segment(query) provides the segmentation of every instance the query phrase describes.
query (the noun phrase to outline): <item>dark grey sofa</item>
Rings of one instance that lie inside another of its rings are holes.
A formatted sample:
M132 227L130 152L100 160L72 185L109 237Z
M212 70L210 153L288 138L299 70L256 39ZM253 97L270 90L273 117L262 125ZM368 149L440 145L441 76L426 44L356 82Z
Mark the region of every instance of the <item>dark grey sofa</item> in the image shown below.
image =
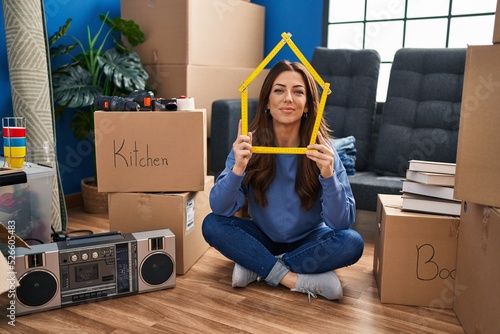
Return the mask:
M377 109L382 112L374 124L373 153L368 171L360 172L350 178L358 209L376 211L376 198L378 193L395 194L400 192L408 164L410 159L446 162L456 162L456 155L466 50L465 48L419 49L406 48L398 50L395 55L391 70L387 97L384 105Z
M378 53L373 50L328 49L319 47L315 49L311 63L324 81L329 82L332 92L328 97L324 112L324 116L338 138L352 136L356 137L356 170L367 170L373 125L380 60ZM237 133L237 127L241 114L241 101L237 99L214 101L212 105L212 124L210 172L216 176L224 169L224 163ZM249 99L249 120L253 120L257 99Z
M368 50L337 50L316 48L311 63L324 80L331 83L332 93L328 98L325 115L336 138L352 135L356 138L356 174L349 177L358 210L376 211L377 194L399 194L408 164L408 160L415 159L448 162L455 162L465 60L465 49L401 49L396 53L391 70L387 97L385 103L375 104L376 89L380 59L376 52ZM239 99L213 101L212 110L212 123L210 173L216 176L223 170L225 160L237 133L237 125L241 115L241 103ZM249 99L249 120L253 119L256 99ZM364 67L362 76L357 70ZM366 65L372 61L371 67Z

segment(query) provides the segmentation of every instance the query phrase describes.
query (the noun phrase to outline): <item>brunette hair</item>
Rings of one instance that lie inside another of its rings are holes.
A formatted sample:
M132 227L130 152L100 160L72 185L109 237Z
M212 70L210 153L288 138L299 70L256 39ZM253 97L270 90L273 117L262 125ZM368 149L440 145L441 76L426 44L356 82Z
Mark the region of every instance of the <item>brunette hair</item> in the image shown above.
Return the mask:
M248 128L252 133L252 146L275 146L275 136L273 128L272 117L266 113L267 106L272 87L277 77L284 71L291 71L299 73L303 78L306 88L306 103L307 117L302 117L300 128L300 147L305 147L309 144L316 119L319 102L319 95L317 85L313 77L301 63L282 60L274 65L269 72L262 85L256 110L256 116ZM266 207L268 203L266 194L275 175L275 154L253 154L248 164L244 181L246 186L251 185L253 189L256 203ZM302 155L299 157L298 168L295 183L295 190L301 200L301 207L306 210L312 208L321 188L318 178L319 170L315 162ZM319 130L324 138L330 138L329 130L324 118L321 118Z

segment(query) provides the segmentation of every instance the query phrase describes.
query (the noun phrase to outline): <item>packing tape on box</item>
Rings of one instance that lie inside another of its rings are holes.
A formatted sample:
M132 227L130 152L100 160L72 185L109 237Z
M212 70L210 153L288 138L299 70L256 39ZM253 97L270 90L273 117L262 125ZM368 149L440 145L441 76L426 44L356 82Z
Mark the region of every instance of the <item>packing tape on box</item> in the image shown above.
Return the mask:
M180 97L182 98L177 98L177 110L194 110L195 108L195 103L194 98L190 97Z
M459 234L460 224L460 219L458 218L452 218L450 222L450 224L449 237L454 238L458 238Z
M489 223L491 211L490 207L486 206L483 210L482 228L481 239L481 248L483 252L486 252L488 247L489 231L489 227L490 223Z

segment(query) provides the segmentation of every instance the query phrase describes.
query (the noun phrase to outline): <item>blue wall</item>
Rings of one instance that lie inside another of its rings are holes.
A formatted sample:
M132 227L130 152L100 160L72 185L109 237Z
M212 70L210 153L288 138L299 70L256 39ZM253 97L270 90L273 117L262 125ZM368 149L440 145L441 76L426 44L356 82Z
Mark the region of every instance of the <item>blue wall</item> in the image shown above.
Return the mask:
M321 45L322 29L323 1L313 0L252 0L252 2L266 7L264 54L269 53L281 39L281 33L286 32L292 33L292 40L309 61L315 47ZM120 15L120 0L84 0L44 0L46 15L48 36L52 35L70 16L73 20L70 30L71 34L83 41L86 40L87 25L90 25L92 31L98 27L100 22L97 14L110 12L111 18ZM85 177L93 175L93 160L90 149L90 143L76 140L71 131L70 127L71 113L65 113L61 119L56 122L56 130L57 152L63 187L65 195L80 192L80 180ZM0 117L12 115L11 89L8 72L8 65L2 7L0 9L0 92ZM271 62L270 66L280 59L296 60L295 55L286 45ZM235 0L216 0L229 2Z
M323 1L315 0L252 0L251 2L266 7L265 28L265 41L264 50L265 56L272 50L281 39L282 32L288 32L292 34L292 40L295 44L308 60L311 59L314 48L321 45L322 35ZM278 61L282 59L297 60L293 52L285 45L269 64L271 66Z

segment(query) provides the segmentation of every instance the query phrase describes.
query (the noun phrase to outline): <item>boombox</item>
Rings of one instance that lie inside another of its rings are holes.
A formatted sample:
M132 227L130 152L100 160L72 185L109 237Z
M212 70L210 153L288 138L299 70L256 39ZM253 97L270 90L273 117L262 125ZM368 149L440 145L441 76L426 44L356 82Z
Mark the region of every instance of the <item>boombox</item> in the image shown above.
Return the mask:
M31 246L31 249L21 248L16 249L15 273L20 285L16 291L16 315L20 315L84 303L174 287L176 282L175 263L175 235L168 229L125 234L115 232L95 234L88 236L71 238L65 241Z

